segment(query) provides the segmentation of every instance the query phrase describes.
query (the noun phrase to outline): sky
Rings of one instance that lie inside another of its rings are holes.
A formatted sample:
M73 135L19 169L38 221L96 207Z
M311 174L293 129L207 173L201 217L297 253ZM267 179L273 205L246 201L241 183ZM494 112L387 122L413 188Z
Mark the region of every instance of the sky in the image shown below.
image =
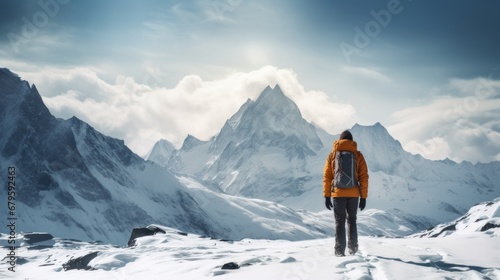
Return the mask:
M188 133L204 141L214 136L248 98L255 100L265 87L279 84L287 96L296 102L305 119L333 134L337 134L355 124L371 125L379 121L408 151L435 160L448 158L455 161L488 162L500 159L500 41L499 22L500 2L491 0L478 2L445 0L441 1L383 0L370 1L226 0L171 1L167 0L132 1L64 0L12 1L0 0L0 67L8 68L36 86L49 110L57 117L65 119L76 116L107 135L125 140L126 146L143 157L159 139L167 139L179 148Z

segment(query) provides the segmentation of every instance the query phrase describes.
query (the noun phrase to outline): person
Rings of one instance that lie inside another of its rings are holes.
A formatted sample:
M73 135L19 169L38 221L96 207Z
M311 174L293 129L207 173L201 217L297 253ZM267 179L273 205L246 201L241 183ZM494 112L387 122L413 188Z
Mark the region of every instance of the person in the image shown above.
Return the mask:
M351 255L355 254L358 249L358 243L357 226L356 222L357 216L358 200L359 198L359 207L362 211L366 206L366 200L368 193L368 180L369 176L366 162L362 153L357 150L357 144L353 139L352 134L347 130L342 132L338 140L334 141L333 146L333 150L328 156L324 168L323 188L326 208L329 210L333 207L335 219L335 256L345 256L346 240L346 234L345 225L347 219L348 229L348 250ZM335 173L335 156L337 151L348 151L353 152L356 163L357 186L349 188L340 188L332 186L334 181ZM333 197L333 206L331 199Z

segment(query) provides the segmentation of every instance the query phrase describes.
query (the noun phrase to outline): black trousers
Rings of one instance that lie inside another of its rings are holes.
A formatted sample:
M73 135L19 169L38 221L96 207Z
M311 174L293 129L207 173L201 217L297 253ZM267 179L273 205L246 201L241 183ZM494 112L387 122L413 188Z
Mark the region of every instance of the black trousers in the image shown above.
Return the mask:
M357 250L358 246L358 241L357 226L356 222L357 218L358 198L356 197L341 197L333 199L334 212L336 225L335 228L335 252L338 253L344 254L346 246L346 230L345 225L347 220L348 230L348 245L350 249Z

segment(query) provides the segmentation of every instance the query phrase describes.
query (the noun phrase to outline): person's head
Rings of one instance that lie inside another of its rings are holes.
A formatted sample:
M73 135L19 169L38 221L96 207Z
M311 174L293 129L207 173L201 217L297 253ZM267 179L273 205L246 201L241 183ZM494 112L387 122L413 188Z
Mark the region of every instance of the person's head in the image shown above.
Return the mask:
M346 130L342 132L339 139L345 139L350 140L352 141L353 139L352 134L347 130Z

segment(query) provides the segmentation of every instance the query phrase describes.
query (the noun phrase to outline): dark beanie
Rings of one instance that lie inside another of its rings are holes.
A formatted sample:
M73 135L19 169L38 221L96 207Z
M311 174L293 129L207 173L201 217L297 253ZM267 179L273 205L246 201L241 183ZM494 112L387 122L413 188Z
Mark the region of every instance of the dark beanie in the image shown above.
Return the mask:
M342 139L353 140L352 134L347 130L346 130L342 132L339 139Z

